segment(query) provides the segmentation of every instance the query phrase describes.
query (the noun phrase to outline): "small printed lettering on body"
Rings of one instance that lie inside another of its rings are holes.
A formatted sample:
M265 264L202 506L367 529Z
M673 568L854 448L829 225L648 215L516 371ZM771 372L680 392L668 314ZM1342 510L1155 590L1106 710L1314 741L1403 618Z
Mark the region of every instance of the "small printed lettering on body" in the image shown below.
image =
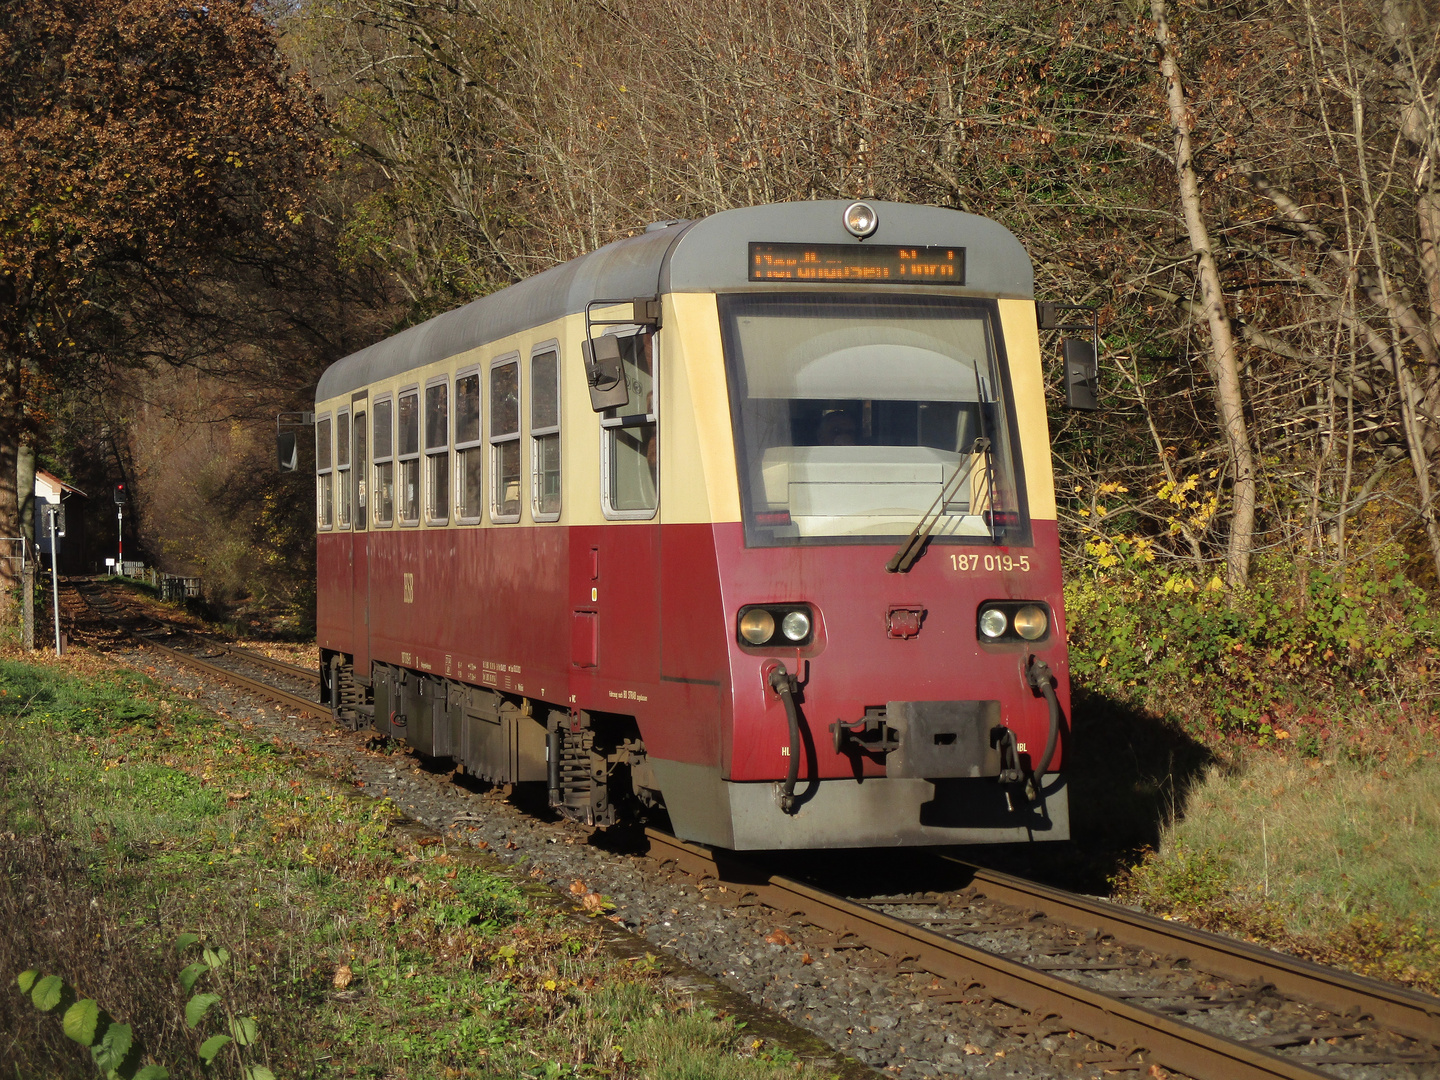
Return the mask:
M404 594L404 602L409 604L414 602L414 586L413 573L407 572L403 574Z
M648 701L648 696L631 689L625 690L612 690L608 691L608 696L612 699L643 702Z
M412 654L407 651L401 651L401 663L407 665L412 664Z
M790 746L783 746L780 748L781 756L790 757Z
M1012 556L1008 554L985 554L951 553L950 558L952 569L959 571L972 572L982 569L987 572L1017 572L1028 573L1031 569L1031 556Z

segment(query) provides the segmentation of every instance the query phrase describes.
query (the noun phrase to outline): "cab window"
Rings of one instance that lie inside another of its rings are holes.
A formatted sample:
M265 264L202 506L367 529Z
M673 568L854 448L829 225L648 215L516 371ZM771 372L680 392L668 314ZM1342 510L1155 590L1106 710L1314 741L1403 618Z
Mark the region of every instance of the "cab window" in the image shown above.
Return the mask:
M658 505L658 420L655 375L654 334L640 332L618 335L624 375L628 390L628 404L618 409L607 410L601 420L604 441L602 452L602 480L603 510L607 518L652 518Z

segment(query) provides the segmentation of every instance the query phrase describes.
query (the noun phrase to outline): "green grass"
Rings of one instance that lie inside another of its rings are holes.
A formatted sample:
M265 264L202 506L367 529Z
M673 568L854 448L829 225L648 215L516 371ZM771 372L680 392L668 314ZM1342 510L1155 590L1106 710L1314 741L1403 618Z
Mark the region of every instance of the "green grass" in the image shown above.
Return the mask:
M1211 768L1190 793L1183 818L1168 829L1159 848L1121 882L1126 896L1203 924L1236 931L1372 974L1440 990L1440 818L1440 755L1434 739L1411 735L1379 760L1370 755L1310 757L1300 753L1254 752L1236 769Z
M15 931L0 937L0 1031L0 1075L94 1076L93 1066L13 989L15 975L32 966L54 971L134 1028L151 1053L177 1075L199 1075L198 1034L179 1018L186 995L175 981L180 965L169 944L183 929L227 948L233 959L216 978L233 1010L258 1018L261 1060L284 1077L587 1077L761 1080L822 1074L666 987L651 965L619 961L601 949L597 928L556 907L553 899L483 864L480 856L394 832L391 807L349 795L318 779L297 751L241 734L137 675L117 673L80 652L66 659L88 671L77 679L54 663L0 662L0 920Z

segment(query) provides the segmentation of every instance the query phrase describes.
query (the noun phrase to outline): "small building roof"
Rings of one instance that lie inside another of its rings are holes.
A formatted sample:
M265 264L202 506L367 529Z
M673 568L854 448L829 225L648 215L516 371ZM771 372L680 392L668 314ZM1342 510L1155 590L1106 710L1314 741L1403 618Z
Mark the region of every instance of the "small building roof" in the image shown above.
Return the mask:
M48 501L59 501L63 497L62 493L66 492L86 497L86 493L49 472L37 469L35 476L35 496L43 497Z

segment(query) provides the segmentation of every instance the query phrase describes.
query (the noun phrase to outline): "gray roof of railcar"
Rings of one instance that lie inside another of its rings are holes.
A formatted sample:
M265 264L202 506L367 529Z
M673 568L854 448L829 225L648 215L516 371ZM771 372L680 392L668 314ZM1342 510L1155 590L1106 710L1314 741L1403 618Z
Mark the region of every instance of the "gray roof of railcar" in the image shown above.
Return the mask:
M843 228L842 214L849 200L774 204L731 210L623 239L413 327L341 359L327 369L317 385L316 400L320 402L575 313L593 299L624 299L666 292L722 291L752 286L748 279L748 245L751 241L861 244ZM990 219L942 208L866 200L879 214L879 227L870 242L886 244L951 245L966 247L966 292L1030 299L1033 295L1033 271L1028 255L1012 234ZM798 289L833 289L837 286L786 285Z

